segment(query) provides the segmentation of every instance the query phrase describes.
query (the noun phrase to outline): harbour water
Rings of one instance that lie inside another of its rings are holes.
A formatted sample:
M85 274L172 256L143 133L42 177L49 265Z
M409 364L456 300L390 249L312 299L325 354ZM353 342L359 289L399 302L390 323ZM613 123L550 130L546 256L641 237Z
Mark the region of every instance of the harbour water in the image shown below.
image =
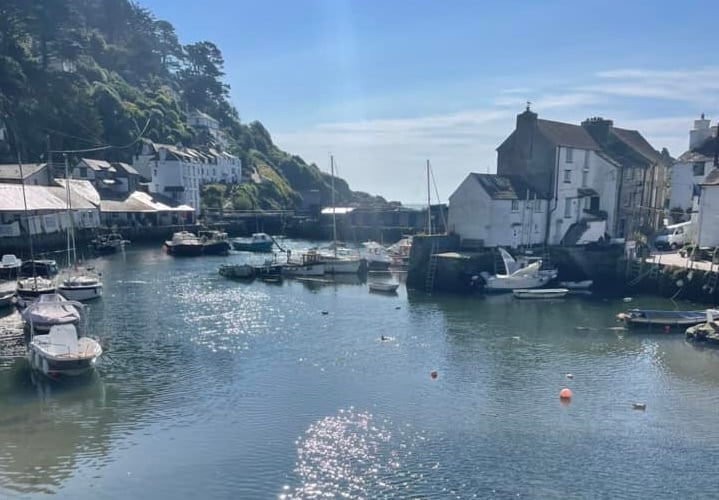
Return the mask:
M52 383L32 377L20 345L3 334L0 363L0 498L13 498L163 498L365 498L717 498L713 463L719 456L719 432L715 423L719 399L719 351L689 346L682 336L619 330L613 316L628 306L671 306L668 302L639 296L632 303L583 297L544 301L518 301L509 296L468 297L410 294L402 286L397 296L368 293L367 285L356 278L332 285L297 281L240 283L217 275L219 263L239 262L244 256L179 259L166 256L158 247L137 248L94 262L105 283L105 298L90 305L90 326L106 350L92 379L70 383ZM567 386L575 393L569 404L559 403L558 392ZM17 319L11 313L0 320L7 328ZM632 409L634 402L647 403L645 412Z

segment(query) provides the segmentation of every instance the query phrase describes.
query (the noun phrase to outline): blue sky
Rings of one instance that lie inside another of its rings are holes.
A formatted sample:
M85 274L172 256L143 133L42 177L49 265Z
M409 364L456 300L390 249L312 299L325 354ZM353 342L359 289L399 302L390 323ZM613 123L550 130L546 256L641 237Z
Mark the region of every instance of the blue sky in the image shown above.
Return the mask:
M470 171L493 172L496 164L495 147L514 129L515 116L529 99L540 117L577 123L591 115L612 118L617 126L639 129L658 150L666 146L675 157L685 150L692 121L703 111L714 122L719 116L719 44L713 39L716 2L620 1L516 1L280 0L272 1L206 0L186 6L171 0L140 0L141 4L174 25L183 43L206 39L215 42L223 51L233 101L244 121L261 120L279 146L328 170L330 153L335 155L340 173L354 188L410 203L425 199L424 160L431 160L443 202Z

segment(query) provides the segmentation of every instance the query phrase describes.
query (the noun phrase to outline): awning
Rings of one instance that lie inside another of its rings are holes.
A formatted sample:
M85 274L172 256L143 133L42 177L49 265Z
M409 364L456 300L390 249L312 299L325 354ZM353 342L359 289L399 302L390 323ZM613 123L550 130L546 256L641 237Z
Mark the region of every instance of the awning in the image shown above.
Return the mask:
M599 196L599 194L596 190L589 188L579 188L577 194L579 198L586 197L592 197Z

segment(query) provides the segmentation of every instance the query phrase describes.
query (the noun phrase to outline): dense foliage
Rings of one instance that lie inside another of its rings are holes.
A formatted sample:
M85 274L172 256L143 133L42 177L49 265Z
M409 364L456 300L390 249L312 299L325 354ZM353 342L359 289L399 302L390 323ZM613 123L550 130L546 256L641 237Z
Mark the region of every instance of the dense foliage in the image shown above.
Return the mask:
M224 60L220 48L207 40L181 46L173 26L130 0L1 0L0 5L0 128L5 128L7 140L0 142L0 162L14 162L18 153L27 161L41 161L48 151L99 149L76 153L83 156L130 161L140 137L163 143L191 145L201 141L185 123L185 110L198 109L219 120L230 145L229 150L243 159L243 170L254 182L222 188L222 194L208 188L204 203L210 205L219 203L232 208L292 208L301 203L301 190L318 189L326 201L329 191L329 178L316 167L278 149L261 123L241 124L238 112L229 101L229 88L223 81ZM337 178L336 190L338 202L384 202L381 198L352 193L345 182Z

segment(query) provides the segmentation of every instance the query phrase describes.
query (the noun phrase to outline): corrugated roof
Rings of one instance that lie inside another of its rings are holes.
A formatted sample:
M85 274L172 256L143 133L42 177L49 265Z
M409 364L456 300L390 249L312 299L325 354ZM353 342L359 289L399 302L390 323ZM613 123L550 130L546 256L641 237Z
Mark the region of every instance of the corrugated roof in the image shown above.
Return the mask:
M100 202L100 196L99 194L91 182L87 180L70 179L71 195L73 200L77 197L81 197L87 200L96 206L99 206ZM64 188L66 180L61 178L59 178L54 181Z
M78 195L71 187L70 200L70 205L73 210L88 210L97 208L98 207L82 196ZM49 186L45 188L52 194L65 202L63 208L63 209L67 209L67 192L65 186Z
M66 210L66 204L65 197L58 197L46 186L25 186L25 198L27 202L27 210L34 211L38 210L43 211L48 210L53 211ZM24 211L25 207L23 195L23 186L19 184L0 184L0 211L9 212L20 212Z
M541 119L537 119L537 125L539 130L545 138L556 145L565 146L581 149L598 150L600 147L583 127L571 124Z
M0 180L20 180L20 168L18 164L0 164ZM22 164L23 177L26 179L34 174L46 166L46 163L39 164Z
M101 212L140 212L144 213L176 211L177 212L190 212L195 210L191 207L186 205L171 206L171 204L166 204L161 201L159 196L137 191L135 191L124 200L101 200Z
M541 195L535 191L532 187L518 176L472 173L471 175L476 179L491 198L499 200L523 200L537 198L543 199Z

